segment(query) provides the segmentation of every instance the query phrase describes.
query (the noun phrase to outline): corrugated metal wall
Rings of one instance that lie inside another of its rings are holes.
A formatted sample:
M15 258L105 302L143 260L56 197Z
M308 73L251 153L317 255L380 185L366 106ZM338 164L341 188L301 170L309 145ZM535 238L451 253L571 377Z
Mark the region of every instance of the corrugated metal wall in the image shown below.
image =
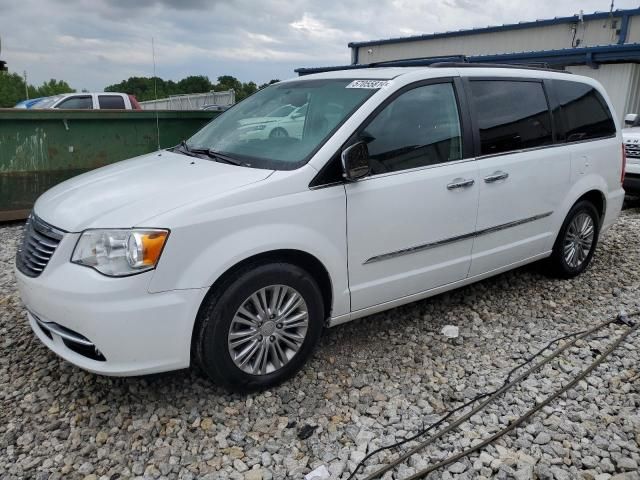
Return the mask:
M486 33L478 33L397 43L386 43L358 48L358 64L413 58L452 55L480 55L562 49L575 47L575 41L579 40L580 47L614 44L619 40L617 32L620 27L621 17L591 20L569 24L560 24ZM640 18L636 17L630 21L628 42L633 42L636 37L640 40Z
M600 82L604 87L610 97L618 119L622 123L625 114L630 113L640 113L640 65L636 64L605 64L596 69L586 66L572 66L565 68L573 73L590 77Z

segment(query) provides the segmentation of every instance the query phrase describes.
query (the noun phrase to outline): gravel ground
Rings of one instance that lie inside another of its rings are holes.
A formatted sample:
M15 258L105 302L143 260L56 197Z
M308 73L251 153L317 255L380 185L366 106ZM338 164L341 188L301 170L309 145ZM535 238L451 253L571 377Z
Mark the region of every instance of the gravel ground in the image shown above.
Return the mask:
M323 464L335 479L345 479L366 451L404 438L439 418L440 414L501 383L508 370L555 337L598 323L622 308L631 311L640 308L640 203L634 202L623 213L621 218L601 243L590 271L573 281L549 280L534 265L446 294L328 330L314 358L292 381L268 391L243 397L220 390L194 370L145 377L117 379L93 375L64 362L40 344L28 327L15 287L12 270L15 245L21 229L17 224L0 226L0 479L113 478L298 479ZM640 394L638 337L635 333L595 373L520 427L480 452L432 474L429 478L604 479L637 479L640 461ZM570 376L589 364L624 328L615 326L594 339L582 342L465 424L461 428L383 478L400 478L488 437L567 382ZM439 333L446 323L460 326L460 337L452 341ZM388 458L383 454L369 463L367 473Z

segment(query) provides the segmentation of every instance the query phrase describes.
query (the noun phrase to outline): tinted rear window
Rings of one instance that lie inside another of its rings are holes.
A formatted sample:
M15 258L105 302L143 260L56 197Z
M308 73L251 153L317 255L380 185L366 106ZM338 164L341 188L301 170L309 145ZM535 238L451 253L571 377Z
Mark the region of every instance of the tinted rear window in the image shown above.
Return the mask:
M552 135L551 118L543 86L540 82L530 81L486 80L473 80L471 84L472 100L477 120L479 130L481 147L481 155L487 155L543 146L552 144Z
M612 136L616 134L615 125L611 113L605 101L600 93L589 85L577 82L560 80L554 80L553 84L559 107L561 124L564 128L560 129L558 141L572 142Z
M100 109L125 109L125 105L124 98L120 96L110 95L100 95L98 97Z

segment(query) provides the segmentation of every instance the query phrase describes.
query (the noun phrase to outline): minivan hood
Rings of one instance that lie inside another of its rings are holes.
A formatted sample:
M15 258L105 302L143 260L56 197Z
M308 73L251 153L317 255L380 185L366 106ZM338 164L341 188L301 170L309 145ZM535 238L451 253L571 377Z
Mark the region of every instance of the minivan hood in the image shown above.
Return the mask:
M126 228L135 226L156 227L168 227L164 225L140 225L144 220L205 197L215 197L246 185L266 179L274 171L225 164L166 151L161 151L116 163L75 177L52 188L39 197L34 207L34 213L55 227L71 232L78 232L88 228Z

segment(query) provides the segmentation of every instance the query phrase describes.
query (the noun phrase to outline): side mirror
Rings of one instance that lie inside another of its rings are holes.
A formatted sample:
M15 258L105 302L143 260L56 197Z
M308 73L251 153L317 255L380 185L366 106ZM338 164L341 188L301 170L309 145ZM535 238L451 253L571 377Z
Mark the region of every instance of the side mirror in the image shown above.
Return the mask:
M638 114L632 113L631 114L627 114L624 118L624 124L628 126L632 126L636 125L638 118Z
M343 177L349 181L356 181L366 176L370 173L369 154L367 145L363 140L350 146L342 151L341 157L343 168Z

